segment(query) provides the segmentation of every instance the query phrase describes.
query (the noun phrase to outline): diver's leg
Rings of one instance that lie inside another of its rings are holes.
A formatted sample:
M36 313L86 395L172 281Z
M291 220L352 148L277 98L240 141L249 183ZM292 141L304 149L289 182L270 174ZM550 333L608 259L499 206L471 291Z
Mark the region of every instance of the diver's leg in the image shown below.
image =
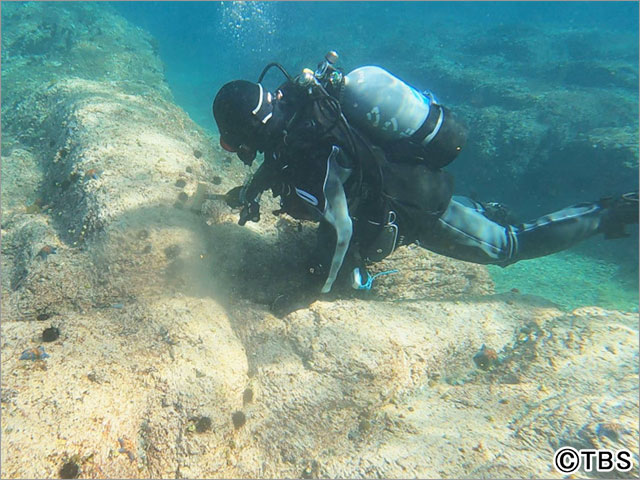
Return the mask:
M501 225L485 217L482 205L465 197L454 196L445 212L435 225L421 232L419 244L428 249L447 256L476 263L487 264L509 265L520 260L539 257L563 250L598 233L604 233L607 238L615 238L624 235L624 225L638 222L638 194L636 192L614 199L603 199L597 202L578 204L544 216L534 221L517 225Z
M420 246L440 254L450 257L481 264L499 263L512 256L512 251L517 242L512 227L506 227L490 220L483 215L484 210L482 205L466 197L454 196L443 214L436 222L420 232L418 242Z

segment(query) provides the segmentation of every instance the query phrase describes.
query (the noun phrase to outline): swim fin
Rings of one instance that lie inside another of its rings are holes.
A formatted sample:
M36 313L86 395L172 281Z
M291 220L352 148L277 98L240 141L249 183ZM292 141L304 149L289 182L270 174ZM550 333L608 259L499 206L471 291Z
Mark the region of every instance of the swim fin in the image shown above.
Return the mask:
M627 237L630 235L625 232L625 226L631 224L638 224L639 210L639 196L638 191L623 194L617 197L607 197L600 199L599 203L605 210L604 217L600 225L600 230L604 235L606 239L611 239Z

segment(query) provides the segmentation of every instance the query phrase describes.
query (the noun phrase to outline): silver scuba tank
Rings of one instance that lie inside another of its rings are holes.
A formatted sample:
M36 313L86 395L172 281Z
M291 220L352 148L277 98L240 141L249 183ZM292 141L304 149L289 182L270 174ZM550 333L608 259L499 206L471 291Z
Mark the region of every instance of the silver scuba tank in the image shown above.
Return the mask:
M448 108L440 104L431 92L420 92L379 66L365 66L357 68L346 75L334 65L338 58L337 52L329 51L314 73L307 69L297 80L303 86L308 86L316 82L339 100L342 111L349 123L363 132L373 144L382 147L390 162L421 163L435 169L444 167L456 158L466 143L467 130L463 122Z
M345 76L343 95L343 110L348 119L370 134L384 141L395 140L412 136L426 122L434 102L434 97L424 95L401 80L380 67L374 66L365 66L356 69ZM429 137L434 138L442 122L441 120L434 125L434 131L428 133L433 135L425 135L425 140Z
M356 69L345 76L342 83L341 100L342 108L346 118L365 133L371 139L382 147L392 162L420 162L432 168L442 168L455 159L462 149L466 141L466 128L454 113L440 104L430 92L422 93L380 67L374 66L365 66Z

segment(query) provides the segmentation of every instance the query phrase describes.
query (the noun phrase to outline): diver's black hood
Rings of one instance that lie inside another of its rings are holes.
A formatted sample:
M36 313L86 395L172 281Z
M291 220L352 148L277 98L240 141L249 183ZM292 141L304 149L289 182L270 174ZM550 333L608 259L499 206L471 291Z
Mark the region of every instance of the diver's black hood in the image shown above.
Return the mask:
M266 124L270 121L273 114L272 95L264 89L263 85L243 80L235 80L224 85L219 91L214 100L212 108L214 117L219 129L222 147L230 151L237 151L242 144L257 150L263 150L266 142Z

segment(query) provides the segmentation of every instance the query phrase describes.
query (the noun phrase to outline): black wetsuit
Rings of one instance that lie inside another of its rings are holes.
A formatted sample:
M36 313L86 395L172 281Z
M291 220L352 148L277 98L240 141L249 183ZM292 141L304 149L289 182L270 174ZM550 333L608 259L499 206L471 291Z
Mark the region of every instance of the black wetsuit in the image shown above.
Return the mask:
M611 220L612 204L601 201L574 205L526 223L512 224L492 219L482 204L462 196L452 196L452 179L447 173L414 163L390 162L383 152L340 118L332 118L331 110L320 97L314 99L298 96L285 85L284 101L279 105L284 134L281 142L265 152L264 161L246 188L246 200L256 201L260 193L268 189L281 198L282 210L298 218L308 218L308 212L321 222L318 259L326 265L335 249L337 225L322 222L329 207L326 192L332 164L343 185L348 207L349 225L349 252L364 260L377 261L387 256L400 245L412 243L446 256L476 263L506 266L520 260L539 257L563 250L597 233L621 236L622 227ZM633 204L623 223L637 223L637 194Z
M577 204L543 216L529 222L512 225L498 223L487 217L484 206L466 197L453 196L447 209L432 228L422 232L418 240L420 246L443 255L476 263L506 266L521 260L544 256L569 248L577 243L598 233L605 233L605 220L609 210L600 202Z

